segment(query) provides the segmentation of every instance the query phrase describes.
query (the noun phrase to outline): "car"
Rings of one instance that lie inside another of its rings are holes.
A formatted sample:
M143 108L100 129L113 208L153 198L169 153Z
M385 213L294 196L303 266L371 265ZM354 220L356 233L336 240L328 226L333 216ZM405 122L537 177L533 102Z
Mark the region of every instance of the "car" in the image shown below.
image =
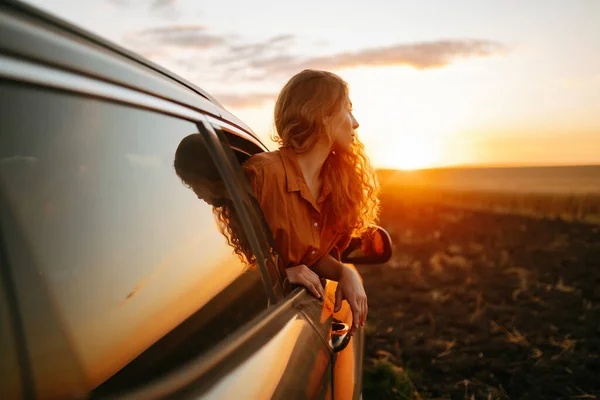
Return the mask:
M326 298L322 301L283 279L260 208L255 204L240 165L252 155L269 150L256 134L207 92L131 52L28 5L12 1L0 3L0 363L0 399L27 398L360 398L364 334L360 328L351 339L347 334L351 316L347 302L338 313L333 313L335 282L326 282ZM197 133L227 190L240 222L237 234L247 242L255 261L251 268L230 246L225 225L215 220L214 206L195 197L174 172L173 158L181 139ZM343 255L343 262L371 264L385 262L392 255L389 234L376 226L370 240L356 238Z

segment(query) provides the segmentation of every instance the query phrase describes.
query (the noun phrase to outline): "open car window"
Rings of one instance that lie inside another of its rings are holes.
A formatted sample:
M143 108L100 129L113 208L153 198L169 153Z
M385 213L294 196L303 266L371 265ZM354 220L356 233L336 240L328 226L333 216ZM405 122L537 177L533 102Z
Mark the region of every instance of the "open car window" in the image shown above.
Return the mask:
M258 243L260 247L260 253L268 271L275 291L278 299L282 299L288 288L283 286L284 281L282 272L279 267L277 252L274 249L274 241L272 235L262 211L256 199L252 188L242 168L242 164L254 154L263 150L236 135L218 126L214 126L218 139L225 150L237 186L243 194L242 199L246 207L249 211L251 223L254 231L258 239Z

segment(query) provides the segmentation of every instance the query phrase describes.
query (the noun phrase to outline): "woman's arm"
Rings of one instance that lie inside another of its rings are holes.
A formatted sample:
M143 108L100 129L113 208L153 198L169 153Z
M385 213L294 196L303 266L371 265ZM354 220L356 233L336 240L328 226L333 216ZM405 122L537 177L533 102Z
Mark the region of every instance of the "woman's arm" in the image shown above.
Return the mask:
M342 300L346 299L348 302L352 311L353 317L352 325L350 329L350 335L352 335L359 325L364 325L368 310L367 299L362 282L357 272L349 267L345 266L331 255L327 255L314 264L313 269L318 275L327 279L338 281L335 297L335 301L334 312L338 312L342 304Z
M343 269L346 268L342 263L337 260L332 256L328 254L322 258L314 264L312 269L321 277L331 280L339 282L340 280Z

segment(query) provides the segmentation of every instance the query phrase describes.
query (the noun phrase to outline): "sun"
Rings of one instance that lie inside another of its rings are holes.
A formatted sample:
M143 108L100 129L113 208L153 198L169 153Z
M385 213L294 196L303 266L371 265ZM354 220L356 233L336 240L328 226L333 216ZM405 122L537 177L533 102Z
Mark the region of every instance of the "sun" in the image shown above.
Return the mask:
M399 169L408 170L418 169L432 166L438 159L435 148L425 141L418 138L410 137L405 140L401 140L397 149L397 156L394 163Z
M371 153L374 162L380 167L393 169L412 170L435 166L440 160L439 147L430 136L416 134L414 135L400 135L388 137L388 139L384 145L376 146Z

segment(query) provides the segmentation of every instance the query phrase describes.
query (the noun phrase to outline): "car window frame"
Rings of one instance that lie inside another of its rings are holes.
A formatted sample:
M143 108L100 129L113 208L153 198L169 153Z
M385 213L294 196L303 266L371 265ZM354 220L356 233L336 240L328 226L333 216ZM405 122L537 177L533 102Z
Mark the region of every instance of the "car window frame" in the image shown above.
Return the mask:
M279 286L278 282L273 282L266 262L270 256L263 253L260 242L262 235L254 229L251 215L254 211L247 208L243 198L243 194L235 176L236 173L229 161L229 157L223 144L219 138L219 133L220 127L216 127L207 119L196 124L199 131L205 138L207 147L213 156L216 165L232 198L234 205L238 211L244 230L249 240L251 246L255 254L259 270L263 279L263 283L269 302L269 308L281 300L281 296L280 291L275 289Z
M237 178L241 180L238 184L244 192L244 197L248 197L248 208L253 222L252 226L260 241L263 242L263 259L269 263L271 268L266 268L271 272L272 282L275 281L273 287L276 291L275 295L280 302L290 297L294 289L289 283L280 266L279 261L279 256L275 248L275 241L265 216L249 182L241 166L245 161L238 160L237 153L241 153L247 155L249 159L254 155L269 151L261 142L259 146L255 141L241 133L235 128L214 119L208 118L217 134L217 138L220 142L222 146L226 148L227 154L227 161Z

